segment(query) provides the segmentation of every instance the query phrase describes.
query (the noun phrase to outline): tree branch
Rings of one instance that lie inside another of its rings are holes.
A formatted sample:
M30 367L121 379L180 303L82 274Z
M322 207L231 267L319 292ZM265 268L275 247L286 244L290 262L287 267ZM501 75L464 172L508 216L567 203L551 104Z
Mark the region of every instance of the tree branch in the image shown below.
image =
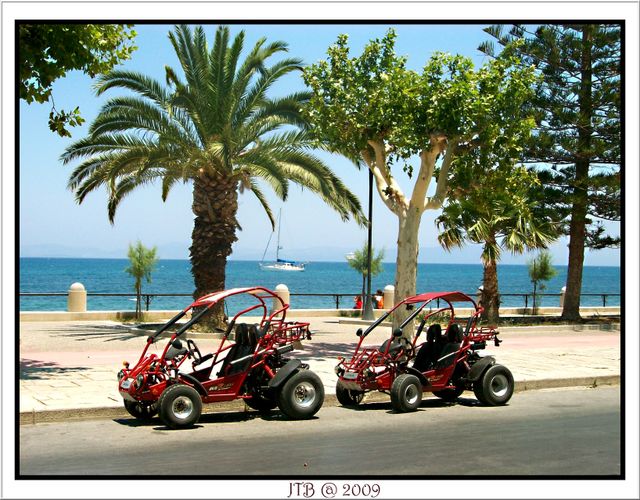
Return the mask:
M441 207L444 201L446 195L448 184L448 173L457 148L457 138L452 138L449 142L441 168L438 177L436 191L434 196L425 200L424 209L436 209Z
M368 150L362 150L361 155L365 162L368 166L373 175L378 193L383 202L391 212L399 216L403 208L399 204L396 196L390 196L387 194L389 189L393 190L392 186L386 179L391 177L387 174L386 178L382 170L378 167L377 162ZM400 190L400 196L405 197Z
M424 149L420 152L421 163L420 170L412 194L410 204L410 208L419 210L420 215L425 209L425 197L432 179L436 160L442 149L441 144L433 136L430 140L432 146L430 150Z

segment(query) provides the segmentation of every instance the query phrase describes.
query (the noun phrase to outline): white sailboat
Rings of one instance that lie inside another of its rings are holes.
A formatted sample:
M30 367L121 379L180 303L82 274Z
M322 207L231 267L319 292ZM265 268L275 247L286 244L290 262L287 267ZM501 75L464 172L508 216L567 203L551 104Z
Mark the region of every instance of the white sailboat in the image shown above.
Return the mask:
M276 261L264 263L264 258L267 252L273 233L270 236L266 247L262 257L262 261L259 263L261 270L276 271L305 271L305 263L298 262L279 258L279 250L283 248L280 245L281 214L281 208L278 217L277 245L276 248Z

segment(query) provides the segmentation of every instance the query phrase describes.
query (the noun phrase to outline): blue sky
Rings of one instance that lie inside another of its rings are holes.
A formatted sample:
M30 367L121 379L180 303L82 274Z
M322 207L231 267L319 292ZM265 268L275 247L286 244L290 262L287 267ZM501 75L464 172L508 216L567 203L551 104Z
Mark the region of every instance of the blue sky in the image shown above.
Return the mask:
M93 94L91 78L74 71L54 85L55 107L68 110L79 105L87 122L84 127L72 129L73 139L61 138L48 131L47 122L50 106L20 103L20 246L22 256L125 257L128 244L139 239L147 246L158 245L160 258L187 258L192 228L191 185L180 185L173 189L166 203L161 202L159 186L150 186L134 192L121 204L113 227L109 224L106 214L106 193L94 192L79 206L65 184L74 165L63 166L58 159L67 145L85 135L87 127L107 98L119 94L115 90L99 98ZM344 254L361 246L366 236L365 231L352 222L345 223L317 197L294 186L286 203L282 203L271 193L267 193L272 207L283 211L281 243L283 257L307 260L344 260ZM367 41L384 34L389 25L231 25L232 35L242 29L246 31L245 51L249 49L259 37L266 36L268 40L285 40L289 45L291 55L312 63L325 57L327 48L341 32L349 34L351 51L358 54ZM485 60L475 48L486 38L481 25L404 25L395 27L398 33L395 52L408 56L408 66L419 70L434 51L444 51L470 56L478 66ZM124 66L164 81L164 66L180 67L167 37L172 25L140 25L136 27L138 49ZM252 193L240 195L238 220L243 229L239 234L231 259L260 259L271 231L268 220ZM433 221L439 212L430 210L424 215L420 231L420 262L479 263L480 248L471 246L448 254L437 245L437 230ZM397 232L397 220L374 194L374 246L386 248L387 261L394 261ZM332 155L321 155L365 205L367 197L367 173L357 170L345 159ZM586 265L619 265L619 250L587 251ZM299 75L290 75L273 88L274 95L288 93L305 87ZM567 260L566 238L552 246L555 265L565 265ZM528 257L504 255L503 263L524 263ZM405 192L410 190L410 180L400 171L397 176ZM207 26L208 38L212 40L216 25ZM617 234L619 225L613 223L612 230ZM270 255L275 251L272 243Z

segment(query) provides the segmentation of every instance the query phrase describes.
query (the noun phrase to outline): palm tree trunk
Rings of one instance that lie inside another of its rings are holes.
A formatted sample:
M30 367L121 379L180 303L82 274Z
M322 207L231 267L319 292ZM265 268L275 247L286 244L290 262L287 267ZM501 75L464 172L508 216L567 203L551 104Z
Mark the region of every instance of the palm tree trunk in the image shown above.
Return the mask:
M195 217L190 255L195 287L194 298L198 298L206 294L225 289L225 274L227 257L231 254L233 243L237 240L236 233L237 224L236 215L238 206L237 197L237 182L218 175L203 174L194 181L192 209ZM211 315L205 317L203 323L210 327L222 327L224 322L224 306L222 302L214 308Z
M486 321L491 325L497 325L499 318L499 302L497 266L497 262L494 260L488 260L483 263L483 289L481 298L484 309L482 315L482 319Z

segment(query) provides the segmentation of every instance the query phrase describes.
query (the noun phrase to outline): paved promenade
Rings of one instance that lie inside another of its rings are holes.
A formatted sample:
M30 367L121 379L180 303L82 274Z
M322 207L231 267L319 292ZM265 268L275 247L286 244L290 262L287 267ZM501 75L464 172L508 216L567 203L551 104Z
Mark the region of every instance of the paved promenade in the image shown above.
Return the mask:
M145 343L147 334L138 333L126 325L111 321L72 321L68 322L20 322L20 404L21 422L26 423L76 416L111 415L124 411L117 389L116 375L125 359L134 364L139 357ZM587 324L581 327L551 325L540 327L511 327L501 329L502 346L488 345L485 353L493 355L513 372L517 390L580 385L600 385L618 383L620 374L620 331ZM359 326L341 323L338 317L311 318L312 340L304 342L303 350L292 353L308 364L324 381L328 402L334 400L336 377L333 370L339 356L349 356L353 351L357 339L355 332ZM213 350L219 341L204 337L194 337L203 352ZM366 338L367 343L380 344L389 333L388 327ZM150 352L160 353L165 344L162 340L150 347ZM243 403L238 401L226 408L243 409Z

